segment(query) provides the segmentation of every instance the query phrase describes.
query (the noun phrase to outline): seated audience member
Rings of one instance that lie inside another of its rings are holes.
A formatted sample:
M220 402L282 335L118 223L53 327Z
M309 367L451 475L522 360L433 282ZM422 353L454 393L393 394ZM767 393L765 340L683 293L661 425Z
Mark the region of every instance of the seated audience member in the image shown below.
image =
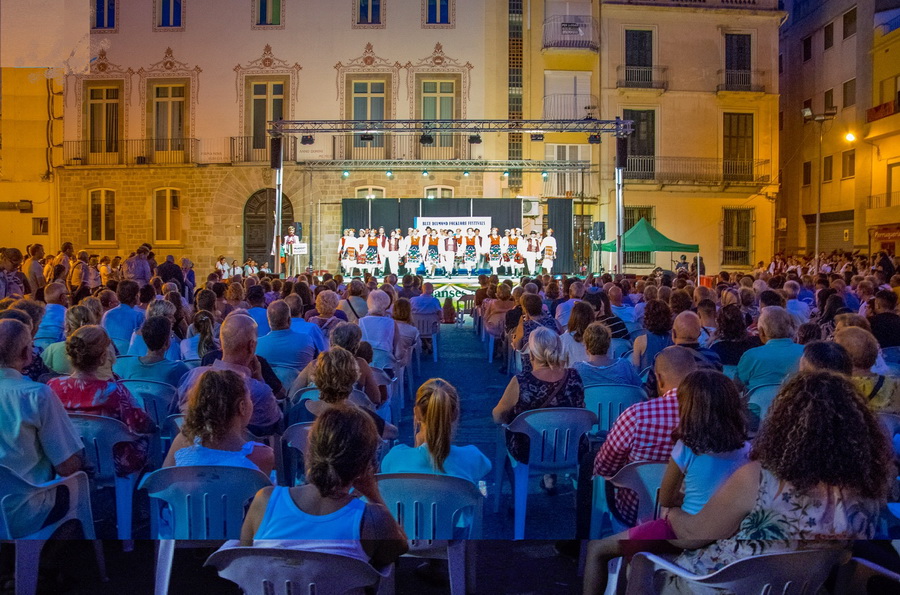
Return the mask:
M254 407L250 423L252 433L258 436L263 436L273 433L281 420L281 413L272 389L264 380L260 361L255 352L257 343L256 324L247 314L235 313L228 316L222 324L220 336L222 351L221 359L215 359L211 365L198 367L190 371L181 382L178 392L180 410L185 411L187 404L187 397L202 374L207 371L232 370L241 377L249 391Z
M241 546L276 546L345 556L365 561L380 569L389 565L408 550L406 536L385 505L377 486L373 461L380 441L372 419L360 409L345 406L331 408L320 415L313 425L305 458L307 485L296 487L267 487L259 491L253 500L241 531Z
M50 345L42 352L41 357L49 369L58 374L66 375L71 373L73 369L66 353L66 341L61 341ZM65 321L67 337L83 326L97 324L97 320L89 309L83 306L74 306L67 310ZM106 379L111 379L113 375L102 375Z
M568 324L570 315L575 304L581 302L584 295L584 284L580 281L573 281L569 287L568 299L557 306L555 313L555 319L561 328L566 328Z
M330 339L330 348L340 347L355 355L358 372L358 377L356 381L356 388L364 392L371 402L372 407L378 406L388 399L386 391L382 391L368 363L357 354L362 338L362 333L357 325L346 322L342 322L333 328ZM302 370L289 390L290 394L313 383L317 361L313 360Z
M685 377L678 387L678 422L672 438L676 440L660 487L659 504L664 507L679 506L686 514L697 514L722 484L739 468L747 463L750 450L747 433L744 405L732 381L723 374L709 370L696 370ZM627 552L645 550L647 545L640 540L677 538L666 518L645 523L604 539L589 542L584 579L584 593L602 593L606 590L608 561Z
M323 334L327 341L331 331L336 325L342 321L347 321L344 312L337 310L340 299L336 292L329 290L325 290L318 293L315 300L316 309L308 311L305 319L309 322L319 327Z
M800 284L795 281L787 281L783 287L786 299L785 309L792 317L797 327L810 321L810 309L808 304L799 299L801 288Z
M780 384L790 375L798 370L800 357L803 353L803 346L793 342L795 330L793 319L784 309L777 306L763 308L758 323L759 337L763 345L746 351L739 362L735 379L740 385L749 390L764 384Z
M104 364L109 356L110 338L100 326L88 325L80 328L67 338L66 350L74 371L71 376L54 378L47 383L62 403L64 408L71 413L79 413L109 417L121 421L135 434L149 434L155 430L155 423L126 388L121 384L98 377L97 372ZM116 444L113 448L116 473L121 476L142 470L147 462L149 442L146 438L135 441Z
M451 297L447 297L444 301L442 308L442 324L452 324L456 323L457 313Z
M775 400L750 452L751 462L735 472L695 515L678 507L670 508L667 518L679 539L700 541L709 545L685 551L674 562L695 574L706 575L743 558L809 548L846 548L849 540L873 539L879 508L884 504L894 471L891 448L875 416L860 399L856 388L849 378L829 372L804 372L790 379ZM685 584L678 584L679 589L690 589Z
M719 356L721 363L726 366L737 366L743 354L747 351L762 344L758 337L751 337L747 331L745 321L739 306L731 304L720 309L717 314L717 327L708 348Z
M144 312L137 308L139 287L136 282L129 280L123 280L118 284L116 294L120 305L105 313L100 325L106 330L116 349L119 354L127 354L132 336L140 327L144 320Z
M257 323L257 327L258 337L262 337L268 334L270 330L266 309L265 291L262 286L257 285L247 289L246 299L250 307L247 312Z
M717 327L717 311L715 302L710 299L701 299L696 308L696 312L700 319L701 327L701 334L698 341L702 348L708 348L713 341Z
M397 360L397 366L400 368L406 368L410 363L415 348L420 342L420 335L416 326L412 324L411 313L411 306L409 300L405 298L399 298L395 303L392 309L392 316L396 323L399 331L400 341L400 355Z
M817 341L821 341L822 332L820 327L814 322L808 322L798 327L795 337L795 342L801 345L805 345L811 342Z
M234 372L225 370L220 372L208 371L202 374L188 397L184 423L179 434L174 439L163 466L215 465L243 467L260 470L268 476L275 466L274 451L264 444L247 440L248 426L253 413L253 403L242 378Z
M819 315L816 320L821 330L823 340L830 340L834 334L835 326L835 318L837 315L847 311L844 299L841 295L832 293L827 298L823 306L820 306ZM826 292L824 290L819 292L819 297L823 296Z
M51 344L65 340L65 316L69 301L69 291L64 283L49 283L44 289L45 312L40 322L34 341L35 346L43 349Z
M194 315L191 327L194 329L194 334L179 343L182 360L195 360L202 359L206 354L219 349L217 341L216 325L214 315L210 311L200 310Z
M174 361L165 357L170 347L172 332L171 322L168 318L161 316L150 316L141 327L141 336L147 348L147 355L118 359L112 368L116 375L125 380L145 380L161 382L177 387L183 376L189 372L188 366L181 361Z
M475 445L457 446L452 444L460 413L459 397L455 388L443 379L433 378L421 385L416 393L414 411L414 422L418 429L414 438L415 447L402 444L395 446L385 457L381 465L381 473L429 473L455 476L477 483L491 470L491 462Z
M619 318L630 332L641 327L642 321L638 318L634 307L630 300L625 301L623 294L622 289L614 285L607 289L607 294L610 304L610 308L604 312L610 314Z
M848 376L852 376L853 368L853 363L849 354L843 346L833 341L814 341L805 345L799 366L799 372L831 371Z
M545 327L538 327L529 335L528 348L532 368L513 377L492 413L494 422L498 424L510 423L517 416L526 411L556 407L584 407L584 387L580 376L574 369L565 367L560 339L557 333ZM529 450L528 437L522 434L507 432L507 446L511 454L519 461L527 461ZM545 490L555 491L555 476L545 475L542 485Z
M872 332L882 349L892 347L900 347L900 317L897 313L898 294L888 290L880 290L875 294L874 309L875 314L871 317L870 321Z
M579 361L571 365L580 375L585 386L600 384L611 384L641 386L641 380L629 359L625 358L609 358L611 339L609 328L603 323L593 322L584 330L583 341L588 358L584 361Z
M579 301L575 303L569 311L567 318L567 331L561 337L563 352L568 367L574 367L574 363L587 361L589 357L584 340L584 333L586 329L594 320L594 313L590 305ZM559 315L556 320L559 322Z
M378 368L393 368L396 364L396 358L400 350L400 336L397 324L389 314L387 310L390 305L390 298L386 292L379 290L375 290L370 292L367 298L367 315L358 320L358 324L362 333L362 339L370 344L373 349L373 365Z
M900 414L900 378L873 373L871 369L875 365L878 354L878 342L872 334L862 328L854 327L846 327L835 332L834 339L835 343L844 347L849 354L853 366L852 379L867 403L876 412L885 413Z
M343 311L346 316L348 321L354 323L360 318L366 315L368 311L366 301L364 297L366 290L365 285L358 279L354 279L350 283L346 291L345 298L339 301L338 310ZM438 311L441 307L438 303Z
M605 292L601 291L597 296L601 304L597 311L597 321L605 324L610 330L612 338L620 338L629 339L631 336L629 330L624 321L612 313L611 304L609 298ZM641 321L645 314L646 302L641 310Z
M225 293L225 301L232 309L249 309L249 305L245 299L245 291L242 282L235 278L233 278L227 287Z
M663 349L674 344L671 333L673 317L669 306L661 300L653 300L646 304L644 311L643 325L647 332L635 338L631 358L631 362L636 369L641 371L652 366L655 358Z
M31 331L26 324L14 319L2 319L0 323L0 416L5 422L0 425L0 464L10 469L27 481L38 485L51 481L57 476L68 476L82 469L82 442L59 400L47 386L29 379L21 374L33 358ZM23 499L6 496L4 506L10 525L9 530L13 538L25 537L61 519L68 510L69 492L65 489L42 493L39 497Z
M417 316L440 315L442 310L439 300L433 296L434 288L433 284L429 283L425 283L422 287L422 293L410 299L411 306L413 315Z
M305 321L302 316L303 312L303 303L298 294L293 294L284 298L284 303L289 306L291 318L290 327L292 331L299 334L308 335L313 343L320 352L327 350L328 344L324 334L319 326L310 322Z
M319 352L310 334L300 334L291 330L291 312L289 306L282 300L277 300L271 304L267 310L269 332L258 339L256 354L266 359L270 364L290 367L296 370L301 370L314 360Z
M490 300L483 314L485 331L496 338L502 337L505 333L505 325L507 313L514 308L516 304L512 297L512 291L507 284L502 284L498 286L496 293L496 299Z
M523 316L519 323L518 327L513 331L512 341L514 349L521 349L528 344L531 333L540 328L547 328L557 334L561 332L559 325L553 317L543 312L543 304L539 296L525 293L522 298Z
M154 300L148 307L146 313L146 318L157 317L161 316L168 319L173 328L175 324L175 319L176 307L170 302L166 300ZM147 355L149 348L142 334L142 328L137 330L133 333L129 344L128 355L137 356ZM180 361L181 357L180 341L174 333L170 332L169 342L164 356L171 361Z
M0 318L5 318L18 320L27 326L33 338L38 329L44 309L40 303L30 299L20 299L15 301L5 310L0 311ZM42 349L32 344L33 357L31 363L24 368L23 374L32 380L39 381L47 375L52 374L52 370L46 365L41 357L43 353Z
M654 370L657 380L658 397L630 406L618 417L594 460L593 475L611 478L627 464L640 461L667 462L671 456L673 445L672 434L679 422L678 388L688 374L697 369L697 361L689 349L677 346L671 346L661 351L654 361ZM626 520L633 522L637 511L637 498L631 490L616 490L616 506Z

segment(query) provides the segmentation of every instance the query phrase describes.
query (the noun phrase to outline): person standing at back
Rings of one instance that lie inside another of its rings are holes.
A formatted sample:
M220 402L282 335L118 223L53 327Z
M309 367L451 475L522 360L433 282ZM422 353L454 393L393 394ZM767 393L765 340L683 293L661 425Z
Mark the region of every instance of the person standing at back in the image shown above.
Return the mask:
M29 249L29 258L25 260L22 268L29 286L29 294L32 298L37 291L45 286L47 282L43 273L43 267L40 262L45 256L44 248L42 244L33 244Z

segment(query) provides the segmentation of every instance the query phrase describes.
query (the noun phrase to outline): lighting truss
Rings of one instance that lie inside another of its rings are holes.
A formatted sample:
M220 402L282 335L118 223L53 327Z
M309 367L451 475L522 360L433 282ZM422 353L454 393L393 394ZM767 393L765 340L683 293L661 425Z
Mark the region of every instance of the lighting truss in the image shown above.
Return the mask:
M483 133L487 132L536 134L558 132L579 132L589 134L610 134L616 136L627 136L633 132L633 121L617 118L613 120L580 119L564 120L368 120L364 121L346 120L282 120L270 122L269 135L278 136L288 134L341 133L367 133L406 132L416 133L439 132L455 132Z
M297 164L311 170L370 171L420 171L424 169L431 171L457 171L500 172L511 171L534 172L568 172L583 171L587 173L593 171L589 162L575 161L491 160L400 160L392 159L390 160L318 160L298 161Z

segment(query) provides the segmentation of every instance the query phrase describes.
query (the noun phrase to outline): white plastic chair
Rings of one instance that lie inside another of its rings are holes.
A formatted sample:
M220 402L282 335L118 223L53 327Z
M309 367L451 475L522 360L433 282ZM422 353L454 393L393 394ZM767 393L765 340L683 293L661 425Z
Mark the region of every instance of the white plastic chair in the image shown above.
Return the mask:
M285 429L281 437L282 448L285 455L283 459L282 482L283 485L292 486L302 482L297 481L304 475L303 471L299 466L299 462L296 452L305 457L308 446L309 438L309 434L312 426L311 422L293 424Z
M860 594L900 592L900 575L871 562L860 558L852 558L838 569L836 582L833 592L840 594Z
M781 388L781 384L764 384L756 387L748 392L748 408L752 417L750 424L752 430L758 430L766 416L767 412Z
M509 424L504 424L501 429L502 447L498 444L498 455L495 470L495 512L499 511L499 502L504 474L503 454L506 453L513 470L514 522L514 539L524 539L529 479L531 475L572 471L577 475L579 463L578 453L580 440L597 422L597 416L590 410L579 408L547 408L523 412ZM528 463L520 463L513 458L505 447L505 430L525 434L529 439L529 454Z
M218 550L208 558L205 565L215 568L220 576L239 585L245 595L320 595L324 594L345 595L362 594L377 588L381 580L393 570L392 566L385 569L384 573L380 573L367 563L350 557L298 550L254 547L236 547Z
M37 590L40 555L45 543L62 526L72 520L77 521L81 526L85 539L96 540L90 501L90 487L87 475L83 472L77 472L69 476L38 485L32 484L7 467L0 465L0 540L17 540L15 544L15 595L33 595ZM11 531L12 520L10 507L14 502L34 498L43 493L54 492L62 486L68 488L70 505L68 511L59 520L29 535L15 534ZM101 542L94 542L101 578L106 581L106 571Z
M465 595L467 591L475 592L475 565L467 563L467 551L471 553L474 541L481 538L481 525L484 498L476 485L465 479L444 475L413 473L376 474L380 493L391 513L404 530L411 541L408 555L418 557L447 559L448 563L452 595ZM459 518L469 519L466 527L460 527ZM458 535L462 529L465 535Z
M140 474L136 472L124 477L116 475L113 453L114 445L125 442L134 442L142 437L131 432L123 422L109 417L73 413L69 413L69 417L80 436L84 445L86 458L93 471L91 478L93 484L96 488L113 487L115 491L117 526L117 539L122 540L131 540L132 530L132 508L135 485ZM126 544L126 549L130 549L130 545Z
M737 561L716 572L706 575L696 575L661 557L647 553L638 553L631 561L627 590L627 595L645 595L659 592L666 579L660 573L678 576L696 588L718 588L730 593L748 594L780 593L784 595L796 593L817 594L833 568L848 557L848 553L840 549L823 549L758 555Z
M646 400L646 394L641 387L629 385L605 384L584 386L585 408L596 413L598 417L598 423L597 428L598 432L608 432L612 427L616 419L630 406Z
M613 477L607 480L601 476L593 477L593 488L591 521L589 539L598 539L618 533L630 527L618 514L614 502L609 502L614 496L614 490L607 487L626 488L636 493L638 499L637 524L653 520L658 516L658 491L668 463L648 462L635 462L625 466ZM607 521L609 525L609 532L604 531Z
M275 374L276 375L286 391L290 388L299 375L300 371L292 367L282 365L270 364Z
M630 340L621 338L612 338L609 350L606 355L613 359L618 359L624 357L625 354L632 350L632 344Z
M439 344L441 320L441 314L422 315L412 314L412 323L418 330L422 339L432 339L433 362L438 362L439 352Z

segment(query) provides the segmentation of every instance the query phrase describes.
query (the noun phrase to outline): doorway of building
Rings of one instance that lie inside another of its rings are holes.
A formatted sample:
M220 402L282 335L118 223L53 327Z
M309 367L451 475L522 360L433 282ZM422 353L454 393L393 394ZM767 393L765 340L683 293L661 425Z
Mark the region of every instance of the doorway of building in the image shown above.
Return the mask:
M275 189L266 188L257 191L249 197L245 205L243 223L243 230L244 260L251 258L261 265L267 261L274 270L274 262L276 257L272 255L273 247L273 236L275 217ZM283 195L281 231L283 235L287 233L287 228L295 221L292 203L287 196Z

